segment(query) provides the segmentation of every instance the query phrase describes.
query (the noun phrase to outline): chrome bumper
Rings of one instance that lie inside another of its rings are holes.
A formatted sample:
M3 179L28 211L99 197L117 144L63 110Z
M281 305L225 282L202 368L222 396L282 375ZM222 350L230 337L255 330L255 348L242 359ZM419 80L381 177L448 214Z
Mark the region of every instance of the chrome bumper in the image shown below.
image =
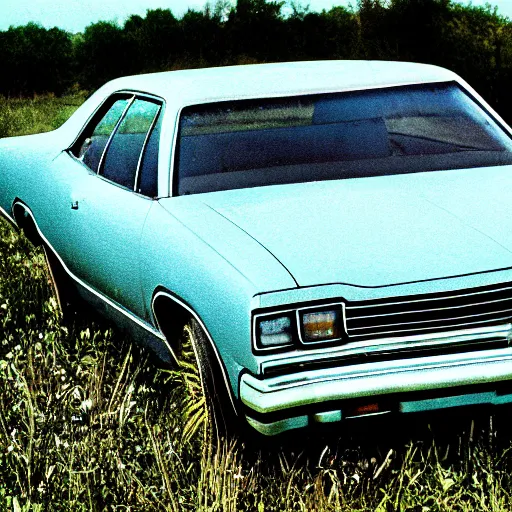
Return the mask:
M240 383L240 398L248 409L247 420L254 428L269 435L293 428L303 427L312 422L329 422L342 420L342 410L328 410L314 414L303 413L309 409L318 410L319 403L356 399L372 398L384 396L447 389L442 398L430 398L399 401L398 412L411 412L474 404L500 404L512 401L512 394L499 394L491 389L481 393L451 392L448 388L496 383L512 379L512 346L497 349L405 359L398 359L299 372L265 378L258 378L249 374L242 375ZM508 341L510 334L510 324L491 329L494 339L499 335ZM272 417L278 412L282 412L283 418L276 421L260 421L263 415L271 413ZM293 411L300 407L300 416ZM256 413L251 418L251 410Z

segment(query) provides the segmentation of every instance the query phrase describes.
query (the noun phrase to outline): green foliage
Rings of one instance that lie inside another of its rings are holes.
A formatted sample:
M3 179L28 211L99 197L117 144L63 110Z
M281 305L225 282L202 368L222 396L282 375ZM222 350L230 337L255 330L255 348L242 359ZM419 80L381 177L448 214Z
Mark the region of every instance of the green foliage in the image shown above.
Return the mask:
M484 7L461 4L452 0L358 0L355 7L336 6L327 11L313 12L294 1L285 9L285 2L278 0L219 0L212 7L208 2L202 11L190 9L179 19L168 9L149 9L145 16L133 15L123 25L102 21L89 25L82 34L71 35L57 28L48 30L32 23L0 32L0 62L3 80L0 84L0 93L7 97L22 96L51 92L60 95L71 87L92 90L116 76L173 69L220 65L305 59L379 59L406 60L441 65L458 72L470 83L507 119L512 119L512 103L509 92L512 75L512 23L488 4Z
M255 59L263 61L276 59L280 61L280 53L286 46L286 33L284 29L284 21L280 11L285 2L260 0L237 0L236 7L232 7L225 25L225 33L229 41L229 48L231 55L248 56Z
M71 38L68 33L58 28L46 29L34 23L29 23L25 26L11 27L6 31L0 32L0 69L2 69L2 79L0 85L0 93L7 96L41 94L51 92L60 94L71 85L73 59Z
M35 97L32 99L25 99L21 98L8 100L0 96L0 137L27 135L36 132L44 132L52 130L59 127L78 107L84 101L84 94L74 94L76 95L57 98L52 95Z
M89 25L85 30L83 36L76 46L75 55L77 66L79 70L79 80L89 88L97 88L104 83L119 76L130 73L131 54L124 32L115 24L111 22L99 22Z
M147 11L145 19L138 16L132 16L126 21L124 29L119 31L124 34L126 41L125 51L129 50L129 58L136 72L149 72L169 69L174 61L181 53L182 46L180 29L178 21L169 9L156 9Z
M403 510L434 511L469 510L500 511L511 509L512 469L509 411L493 416L479 410L475 419L458 415L412 419L406 418L348 424L340 431L287 434L283 439L252 445L252 438L246 434L244 442L213 444L207 433L204 403L189 343L184 343L184 364L179 373L155 368L146 352L98 317L85 317L63 326L51 288L43 254L4 221L0 223L0 474L0 510L19 512L131 510L202 511L338 511L375 510L381 512ZM66 103L51 97L32 101L5 100L0 103L0 120L8 127L7 135L28 131L29 125L18 122L20 108L25 119L36 120L35 129L55 126L69 113Z

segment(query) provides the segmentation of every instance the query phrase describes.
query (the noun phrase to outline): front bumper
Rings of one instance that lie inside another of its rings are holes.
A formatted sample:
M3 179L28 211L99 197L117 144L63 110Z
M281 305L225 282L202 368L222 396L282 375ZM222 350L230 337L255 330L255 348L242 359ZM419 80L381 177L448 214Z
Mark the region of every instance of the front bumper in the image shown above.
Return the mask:
M504 348L422 357L412 357L356 364L342 364L338 366L302 371L264 378L243 374L240 381L240 397L246 408L246 418L254 428L264 434L271 435L295 428L305 427L313 423L337 422L348 416L345 403L374 403L373 410L380 413L393 410L397 412L413 412L476 404L500 404L512 402L512 347L508 346L511 325L507 325L486 329L485 336L495 341L501 339L505 344ZM450 333L456 344L457 333ZM467 337L467 330L459 334Z

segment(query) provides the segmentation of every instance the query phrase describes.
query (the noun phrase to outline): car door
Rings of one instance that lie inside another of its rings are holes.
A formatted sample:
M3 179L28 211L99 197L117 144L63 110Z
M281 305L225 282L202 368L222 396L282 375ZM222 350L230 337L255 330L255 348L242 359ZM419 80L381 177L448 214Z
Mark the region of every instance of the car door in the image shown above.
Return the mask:
M147 317L142 300L139 270L140 239L145 220L157 194L158 141L160 133L162 102L154 98L130 94L122 94L111 97L85 128L73 147L59 156L54 164L56 195L59 203L54 210L51 231L51 241L68 268L75 276L97 291L113 300L142 318Z

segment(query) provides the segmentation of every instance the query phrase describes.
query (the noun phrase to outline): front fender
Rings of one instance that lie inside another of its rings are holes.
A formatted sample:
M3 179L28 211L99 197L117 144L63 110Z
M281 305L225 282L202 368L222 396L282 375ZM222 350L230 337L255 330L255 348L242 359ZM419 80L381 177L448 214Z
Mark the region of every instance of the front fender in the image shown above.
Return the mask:
M233 392L237 397L239 374L244 367L252 371L257 371L257 363L251 348L251 321L252 299L260 291L250 279L213 248L162 207L156 201L148 214L141 241L141 280L146 309L151 312L151 303L155 290L163 289L168 291L198 317L211 337L227 371Z

